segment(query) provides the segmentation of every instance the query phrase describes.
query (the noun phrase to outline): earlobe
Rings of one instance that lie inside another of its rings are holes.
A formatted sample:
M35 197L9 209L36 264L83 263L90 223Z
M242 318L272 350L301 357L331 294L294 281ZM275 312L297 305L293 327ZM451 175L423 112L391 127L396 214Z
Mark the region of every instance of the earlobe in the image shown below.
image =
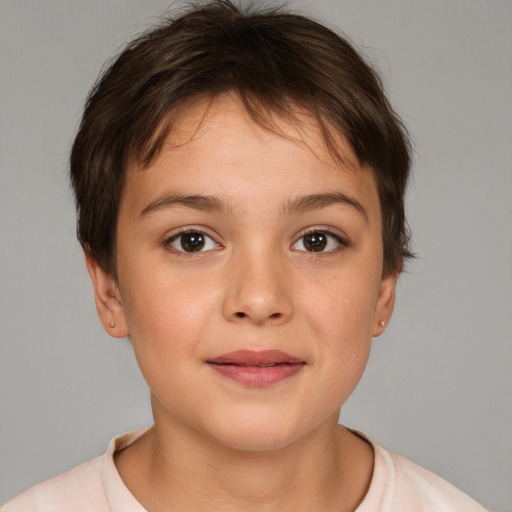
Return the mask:
M379 294L377 300L374 319L373 333L373 337L377 337L383 334L391 318L394 309L396 284L398 276L396 275L390 275L382 279Z
M93 285L96 307L101 322L106 332L112 336L118 338L122 338L128 336L129 332L126 321L123 306L117 284L114 278L107 272L103 269L92 255L85 251L86 266Z

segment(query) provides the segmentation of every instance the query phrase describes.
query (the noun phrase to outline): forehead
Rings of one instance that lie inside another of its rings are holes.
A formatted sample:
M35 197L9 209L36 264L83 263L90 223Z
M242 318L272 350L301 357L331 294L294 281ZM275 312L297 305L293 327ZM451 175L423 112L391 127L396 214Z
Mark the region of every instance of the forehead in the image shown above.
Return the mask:
M253 141L276 135L309 149L320 159L336 166L341 163L343 167L349 167L359 171L360 166L352 148L343 135L331 125L324 126L329 131L328 135L323 133L318 120L309 110L296 104L277 112L259 102L248 99L244 102L235 92L228 92L212 98L200 97L187 101L176 109L160 125L166 133L165 144L166 149L176 149L201 137L211 142L220 127L226 128L230 125L251 126ZM335 141L335 151L329 151L326 142L327 136ZM156 136L160 135L158 128Z
M158 194L161 189L172 187L174 192L224 195L228 194L232 200L239 196L240 202L260 199L263 189L266 196L285 199L294 194L339 191L360 197L366 208L380 210L373 173L368 168L360 166L350 146L341 135L337 135L337 156L329 151L317 120L307 111L298 107L287 118L267 110L255 121L235 94L226 94L213 100L202 99L190 103L173 114L165 141L159 153L147 168L134 166L129 170L125 193L133 200L145 201L148 194ZM266 188L261 184L266 180L269 184Z

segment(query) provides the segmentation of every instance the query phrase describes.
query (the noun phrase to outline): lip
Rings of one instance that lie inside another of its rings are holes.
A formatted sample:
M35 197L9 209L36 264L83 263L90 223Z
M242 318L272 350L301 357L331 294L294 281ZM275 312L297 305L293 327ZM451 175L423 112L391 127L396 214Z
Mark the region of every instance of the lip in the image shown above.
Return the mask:
M206 361L209 367L221 375L249 387L265 387L278 383L299 373L306 365L305 361L281 351L277 350L251 351L253 350L240 350L232 352L223 355Z

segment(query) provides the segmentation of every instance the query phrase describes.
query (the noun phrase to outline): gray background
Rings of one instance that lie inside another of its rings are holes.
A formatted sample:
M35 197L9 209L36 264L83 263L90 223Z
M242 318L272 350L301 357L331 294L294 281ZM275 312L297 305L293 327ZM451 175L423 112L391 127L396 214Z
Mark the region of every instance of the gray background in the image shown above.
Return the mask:
M366 376L342 412L341 422L362 430L382 444L439 473L495 511L512 511L512 263L512 100L512 2L505 0L321 0L309 4L299 0L291 4L345 30L381 70L392 100L414 136L417 153L414 178L407 203L418 258L400 280L395 318L385 336L376 341ZM165 0L0 0L0 274L0 503L29 486L102 453L110 437L151 421L147 388L139 376L128 342L110 339L97 322L91 290L79 247L74 237L74 209L66 178L68 150L78 123L81 105L103 62L168 6Z

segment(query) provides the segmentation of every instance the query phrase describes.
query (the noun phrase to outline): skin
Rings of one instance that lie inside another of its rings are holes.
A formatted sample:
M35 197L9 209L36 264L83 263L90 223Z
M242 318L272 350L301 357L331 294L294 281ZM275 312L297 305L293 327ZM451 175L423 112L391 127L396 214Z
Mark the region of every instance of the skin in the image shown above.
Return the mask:
M372 337L381 335L392 314L396 276L382 276L382 221L376 185L370 170L359 167L349 147L343 141L345 166L335 161L326 150L315 122L304 112L299 125L274 118L279 134L263 129L252 122L235 96L227 95L216 99L209 109L202 101L188 107L159 155L147 169L130 168L120 207L117 234L117 281L87 255L87 264L94 286L98 313L106 331L116 337L131 336L137 361L151 391L155 426L131 446L116 455L115 463L127 487L148 510L282 510L354 510L369 489L374 455L369 444L337 424L340 407L356 387L368 360ZM239 349L257 350L278 349L306 362L298 374L270 386L250 387L217 374L205 361ZM202 252L184 253L179 232L184 229L206 233L207 242ZM324 233L329 244L320 253L306 250L312 229ZM188 195L214 197L214 201L195 200L175 201Z

